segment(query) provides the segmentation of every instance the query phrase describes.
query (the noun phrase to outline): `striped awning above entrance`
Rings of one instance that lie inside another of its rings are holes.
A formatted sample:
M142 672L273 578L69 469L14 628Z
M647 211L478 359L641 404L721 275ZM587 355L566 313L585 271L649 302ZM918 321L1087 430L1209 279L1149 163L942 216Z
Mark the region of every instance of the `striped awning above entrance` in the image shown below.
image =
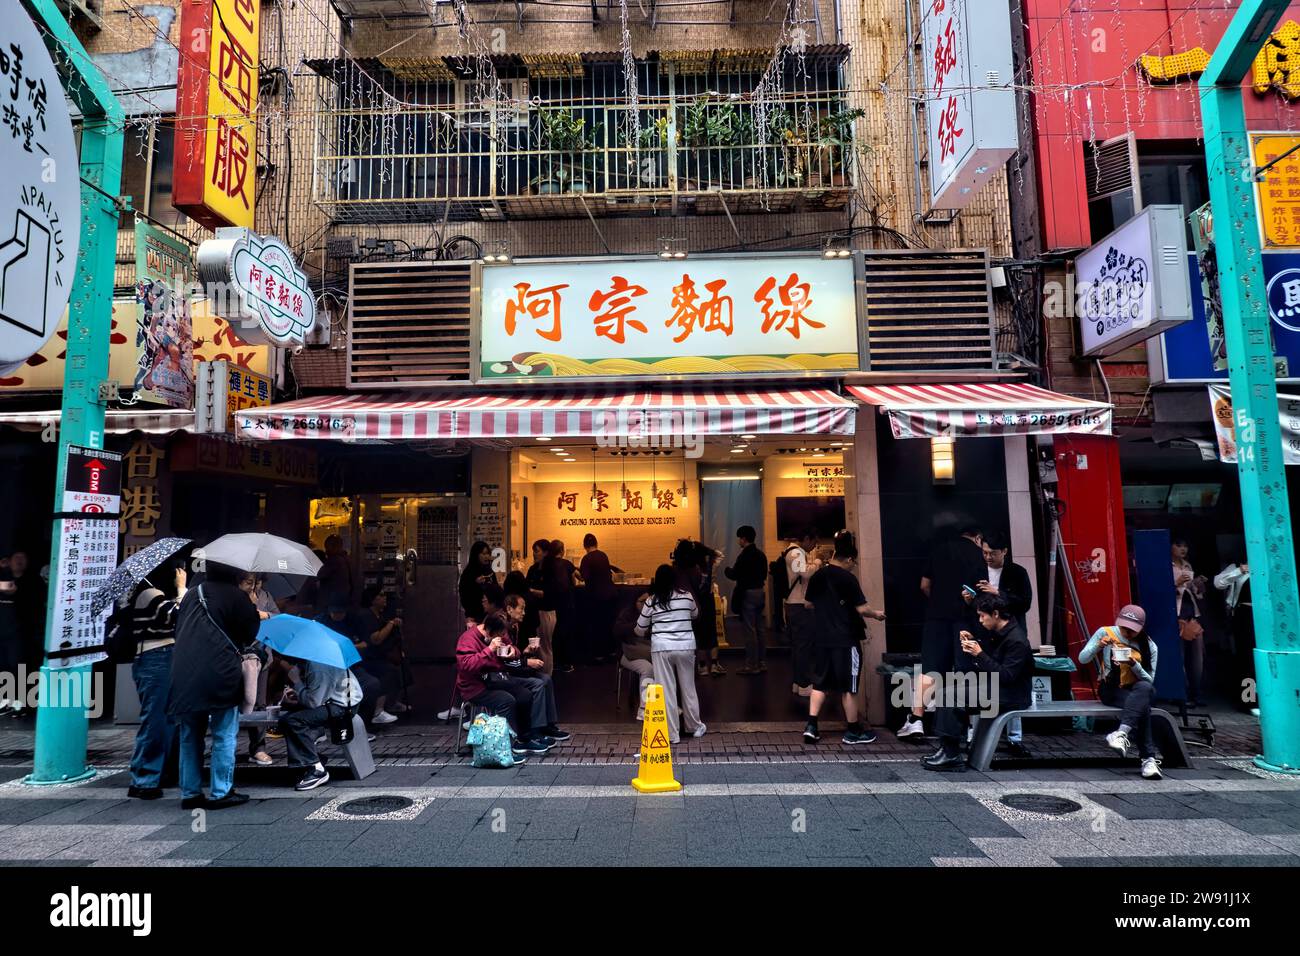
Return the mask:
M894 438L957 437L993 437L1010 435L1063 434L1110 435L1113 406L1057 393L1027 383L1013 382L984 382L875 386L847 386L851 395L888 413Z
M365 393L308 398L268 407L244 409L236 414L237 429L247 438L265 440L306 439L364 440L497 439L546 437L609 438L682 434L727 436L749 434L813 435L852 435L857 405L827 388L756 389L751 391L699 389L594 391L527 395L489 392L431 395Z

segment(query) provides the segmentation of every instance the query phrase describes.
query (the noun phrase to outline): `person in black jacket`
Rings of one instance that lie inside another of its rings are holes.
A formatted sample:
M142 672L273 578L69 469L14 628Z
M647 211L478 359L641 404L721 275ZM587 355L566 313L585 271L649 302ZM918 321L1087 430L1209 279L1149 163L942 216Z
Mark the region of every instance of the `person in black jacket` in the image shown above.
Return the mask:
M997 712L1028 707L1031 699L1033 666L1032 651L1022 628L1008 609L1006 601L999 595L985 594L976 600L976 610L980 623L981 637L978 641L970 630L961 631L958 667L965 672L977 672L981 675L996 675ZM921 762L926 769L938 771L965 770L966 759L961 752L961 743L965 736L969 717L985 710L992 701L956 700L944 700L936 716L936 727L940 736L940 748ZM972 743L973 750L989 725L981 722L977 725Z
M167 712L178 720L180 736L180 776L183 809L221 809L247 802L248 797L233 790L239 706L243 698L242 654L252 648L261 622L256 607L237 583L241 574L233 569L209 562L203 583L188 591L178 608ZM204 738L210 726L213 739L211 753L211 799L204 798L202 784Z
M1033 593L1030 576L1026 569L1009 559L1009 543L1006 535L1000 532L993 532L983 540L983 553L988 575L975 586L983 594L1000 594L1006 601L1010 612L1027 634L1026 615L1032 603Z
M740 618L746 633L746 665L736 672L745 676L766 672L764 636L763 631L764 589L768 573L768 562L764 553L755 544L757 533L753 527L747 525L736 529L737 542L741 550L733 566L726 568L724 572L727 578L735 582L732 600L732 609Z

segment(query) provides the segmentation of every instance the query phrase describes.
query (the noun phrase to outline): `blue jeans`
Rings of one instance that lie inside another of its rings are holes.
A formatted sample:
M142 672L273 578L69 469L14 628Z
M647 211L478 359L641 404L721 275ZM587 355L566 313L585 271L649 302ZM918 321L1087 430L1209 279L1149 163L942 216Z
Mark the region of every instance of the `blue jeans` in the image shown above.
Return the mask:
M132 666L132 675L140 702L140 722L130 763L131 784L140 788L156 788L160 786L162 771L176 732L176 722L166 712L173 647L169 645L139 654Z
M212 741L210 761L211 769L211 796L214 800L222 798L232 790L236 756L236 745L238 726L238 706L211 711L184 714L179 718L180 736L180 781L183 799L202 796L204 739L210 724Z

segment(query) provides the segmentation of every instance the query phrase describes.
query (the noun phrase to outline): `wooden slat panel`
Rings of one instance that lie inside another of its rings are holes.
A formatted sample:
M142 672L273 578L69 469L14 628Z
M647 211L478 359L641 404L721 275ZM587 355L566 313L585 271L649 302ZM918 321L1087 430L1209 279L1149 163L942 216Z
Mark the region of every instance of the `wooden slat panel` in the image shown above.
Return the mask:
M414 262L395 268L393 264L357 264L352 267L352 292L349 311L350 359L349 380L354 385L442 383L468 380L470 374L473 265L467 262L444 263Z

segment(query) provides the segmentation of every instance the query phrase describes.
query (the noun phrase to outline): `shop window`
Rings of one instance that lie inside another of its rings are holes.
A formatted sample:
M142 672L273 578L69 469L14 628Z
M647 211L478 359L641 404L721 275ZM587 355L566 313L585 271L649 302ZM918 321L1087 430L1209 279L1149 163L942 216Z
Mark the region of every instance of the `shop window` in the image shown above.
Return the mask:
M1103 144L1095 150L1088 146L1090 228L1092 241L1096 242L1122 225L1144 208L1154 205L1181 205L1186 216L1209 200L1208 185L1204 155L1193 143L1137 143L1135 149L1126 154L1122 140L1112 144ZM1136 175L1124 166L1127 161L1136 161ZM1190 249L1192 245L1191 227L1185 222ZM1093 189L1094 178L1102 188Z

